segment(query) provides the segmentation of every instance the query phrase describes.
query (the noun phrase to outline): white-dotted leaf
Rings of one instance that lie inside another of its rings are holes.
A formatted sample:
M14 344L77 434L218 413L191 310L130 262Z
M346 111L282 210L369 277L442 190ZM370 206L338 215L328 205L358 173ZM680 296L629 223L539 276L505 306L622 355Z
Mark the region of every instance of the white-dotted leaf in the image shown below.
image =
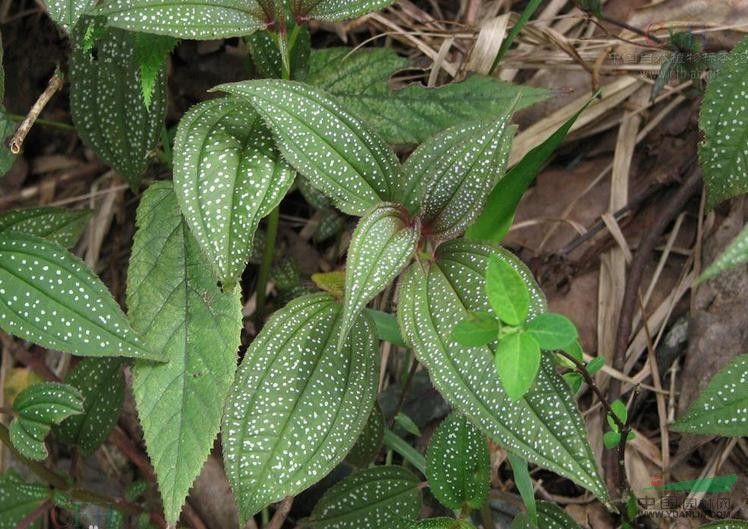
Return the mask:
M149 153L156 147L164 122L166 107L166 70L164 65L156 79L150 106L146 107L142 92L140 68L136 59L135 34L115 28L100 28L99 20L86 25L89 19L83 19L76 29L70 66L71 86L70 100L72 116L81 139L95 151L100 158L110 165L134 187L138 186L141 177L147 167ZM93 43L93 49L87 49L85 38L91 27L98 28L91 30L100 37Z
M607 491L597 472L581 416L565 382L556 372L550 358L543 359L536 383L528 394L518 402L510 400L500 383L494 366L493 351L488 347L463 347L450 335L455 322L463 320L469 311L489 311L489 305L484 289L484 276L489 255L496 255L512 263L524 278L531 293L530 318L546 309L542 294L525 266L509 253L485 244L456 240L440 246L431 265L414 264L405 272L400 288L398 316L405 339L411 344L419 360L428 368L432 382L445 398L483 431L509 451L572 480L607 502Z
M48 11L50 16L56 23L64 28L67 32L71 31L81 16L87 11L94 6L96 0L46 0Z
M707 269L703 273L700 279L702 281L712 278L725 271L735 268L748 262L748 224Z
M518 515L512 523L511 529L536 529L536 527L544 529L580 529L580 526L566 513L556 505L548 502L537 502L538 514L538 521L537 525L532 523L528 515L525 513Z
M323 91L297 82L270 79L220 85L217 89L249 99L271 130L281 151L291 165L315 187L330 197L343 212L360 216L377 203L393 199L400 176L400 164L393 151L361 122Z
M295 15L307 18L319 19L329 21L339 21L358 17L367 13L380 10L392 4L396 0L290 0L292 11Z
M426 455L427 464L426 475L431 492L442 505L452 509L461 509L466 506L478 510L487 499L490 483L490 463L487 442L485 436L461 414L453 413L442 422L432 436Z
M704 134L704 141L700 148L699 155L704 174L708 205L713 206L729 198L748 192L748 66L748 37L732 50L716 76L710 80L707 86L701 108L699 124Z
M30 235L14 232L6 232L0 235L0 329L45 347L83 356L121 356L161 360L161 354L150 351L132 329L117 303L103 284L86 266L81 260L55 243Z
M26 483L14 474L7 472L0 475L0 529L16 529L18 523L31 513L50 497L51 491L46 485Z
M109 25L128 30L167 35L183 39L210 40L248 35L267 26L267 15L258 1L251 0L105 0L96 13L106 16Z
M466 521L453 518L441 517L436 518L432 518L419 521L411 526L412 529L474 529L473 525Z
M739 520L722 520L703 525L698 529L748 529L748 522Z
M222 428L224 465L244 521L271 503L304 490L330 472L345 456L352 447L371 413L377 386L377 342L372 324L363 317L358 319L342 348L337 347L342 308L328 294L312 294L295 299L273 316L251 344L239 369L234 387L230 394Z
M314 529L409 529L416 521L420 512L422 499L419 487L419 479L405 468L397 466L379 466L360 471L349 476L329 489L318 502L306 524Z
M241 329L241 306L239 288L224 293L217 285L207 261L181 215L171 182L159 182L151 185L143 196L137 212L137 226L128 273L127 296L130 320L149 346L169 360L165 365L138 361L133 368L133 391L148 453L157 477L167 522L173 526L176 522L189 489L209 454L218 431L225 401L234 376Z
M174 151L174 184L180 206L190 228L205 254L210 257L219 280L229 289L241 275L251 254L253 238L261 219L270 213L281 200L293 182L295 172L281 159L275 148L272 136L250 104L238 98L231 97L208 101L193 107L181 120L175 140Z
M373 409L364 427L355 444L346 457L345 461L354 466L361 467L367 467L376 457L381 447L384 434L384 418L380 406L375 402Z
M49 240L67 248L73 247L79 240L92 214L90 210L81 209L75 210L51 207L34 208L13 210L0 214L0 234L9 231L15 231L37 236Z
M394 279L410 261L415 252L420 233L420 227L417 221L411 221L405 211L397 204L380 204L369 211L362 217L353 234L346 261L345 291L343 318L343 332L340 337L342 341L362 309Z
M729 364L718 372L709 382L705 389L690 407L684 416L670 427L675 431L724 436L748 436L748 355L740 355Z

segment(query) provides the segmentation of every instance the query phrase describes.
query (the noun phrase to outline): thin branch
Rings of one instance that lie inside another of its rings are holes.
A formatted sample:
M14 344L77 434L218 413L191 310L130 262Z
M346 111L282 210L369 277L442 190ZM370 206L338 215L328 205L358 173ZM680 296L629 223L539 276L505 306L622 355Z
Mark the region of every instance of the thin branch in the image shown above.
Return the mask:
M281 529L292 507L294 500L294 496L286 496L278 505L272 518L268 524L267 524L265 529Z
M9 143L9 147L12 153L16 155L20 153L24 142L27 135L54 94L61 89L64 83L64 77L61 71L57 69L49 81L47 87L34 104L26 117L21 123Z
M36 508L24 517L15 527L15 529L27 529L31 527L36 520L46 514L50 510L52 509L53 505L50 500L45 500Z

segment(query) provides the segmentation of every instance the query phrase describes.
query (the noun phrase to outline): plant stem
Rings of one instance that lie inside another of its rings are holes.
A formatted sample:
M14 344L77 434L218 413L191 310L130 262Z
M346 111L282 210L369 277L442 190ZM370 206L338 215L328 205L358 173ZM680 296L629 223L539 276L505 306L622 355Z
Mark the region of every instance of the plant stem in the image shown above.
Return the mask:
M16 155L20 153L24 141L28 133L35 123L51 98L53 97L55 93L61 89L64 83L64 76L60 70L56 69L54 74L50 79L47 87L34 104L26 117L19 126L16 132L9 142L9 146L12 153Z
M262 260L258 276L256 295L256 302L255 321L259 328L262 323L266 307L266 291L273 260L279 221L279 207L275 207L267 218L267 226L266 237Z
M266 525L265 529L281 529L292 507L294 499L294 496L287 496L277 505L273 516L269 523Z

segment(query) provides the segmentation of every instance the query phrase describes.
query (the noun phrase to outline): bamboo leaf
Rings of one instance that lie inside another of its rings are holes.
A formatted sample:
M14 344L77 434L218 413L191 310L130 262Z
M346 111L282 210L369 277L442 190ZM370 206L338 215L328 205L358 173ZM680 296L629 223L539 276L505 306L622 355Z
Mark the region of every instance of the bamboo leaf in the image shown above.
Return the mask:
M73 247L79 240L92 214L90 210L83 209L75 210L51 207L34 208L11 210L0 214L0 234L9 231L21 232L43 238L56 243L67 248Z

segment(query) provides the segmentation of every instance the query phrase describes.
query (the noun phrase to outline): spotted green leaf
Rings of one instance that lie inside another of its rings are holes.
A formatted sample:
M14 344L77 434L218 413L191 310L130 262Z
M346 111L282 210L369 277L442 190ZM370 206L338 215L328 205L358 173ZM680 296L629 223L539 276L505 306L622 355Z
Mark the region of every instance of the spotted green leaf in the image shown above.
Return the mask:
M271 503L304 490L330 472L349 452L371 413L377 386L377 342L372 324L364 316L358 319L342 348L337 347L341 323L341 307L330 295L321 293L299 297L274 314L250 346L238 371L236 382L229 397L222 428L224 465L244 521Z
M133 370L133 391L147 450L156 473L167 522L174 526L188 491L208 456L219 428L225 400L233 380L242 325L239 288L224 292L217 286L208 261L201 252L182 217L171 182L158 182L150 186L143 196L137 212L137 226L128 273L127 300L132 324L151 348L170 361L164 364L137 362Z
M701 529L748 529L748 522L739 520L721 520L704 525L699 528Z
M344 460L350 464L357 467L366 467L374 460L380 449L382 444L384 433L384 418L380 406L375 402L373 409L364 427L355 444Z
M299 17L317 19L329 21L337 21L355 18L370 12L380 10L392 4L395 0L290 0L290 4L293 14Z
M742 355L737 357L729 364L718 372L709 382L704 390L690 407L684 416L679 419L670 428L674 431L725 436L735 436L739 437L748 435L748 355Z
M231 289L243 272L252 251L253 237L261 220L277 206L293 182L294 172L280 157L274 146L272 137L251 105L242 99L231 97L211 100L194 106L180 121L174 145L174 185L180 207L191 230L203 251L211 260L217 277L225 288Z
M534 488L532 478L530 474L527 461L522 458L511 453L507 453L507 458L511 466L514 483L520 494L528 514L530 520L534 526L538 525L537 503L534 494Z
M51 207L34 208L13 210L0 214L0 234L9 231L21 232L49 240L67 248L73 247L79 240L91 216L92 211L83 209L75 210Z
M534 529L537 527L544 529L580 529L580 526L567 514L556 505L548 502L537 502L538 512L538 521L537 525L532 523L527 513L522 513L516 517L511 526L511 529Z
M0 233L0 329L43 346L81 356L121 356L161 360L161 354L150 350L132 329L121 309L104 285L86 266L81 260L53 242L30 235L14 232Z
M450 403L480 429L507 450L570 479L591 491L605 502L608 498L606 489L597 472L582 418L564 381L556 372L550 358L543 358L535 385L523 399L512 402L501 385L494 366L493 353L489 347L464 347L450 336L455 321L460 321L471 311L485 311L490 307L484 291L484 276L489 256L494 255L512 265L523 277L531 294L530 317L545 311L545 304L542 294L525 266L509 253L489 245L456 239L438 247L433 264L413 264L405 273L401 282L398 315L403 336L412 346L419 360L428 368L433 384Z
M106 16L108 25L128 30L165 35L183 39L209 40L243 36L266 27L268 17L263 8L264 2L252 0L105 0L97 10L97 14Z
M83 413L83 397L78 389L66 384L51 382L44 382L30 386L17 395L13 403L14 417L9 426L10 440L18 452L25 457L32 460L44 460L48 454L44 441L52 426L59 424L67 417Z
M500 339L495 352L495 362L500 381L510 399L517 400L523 397L530 389L535 381L540 366L541 358L540 348L536 340L526 332L515 332Z
M488 344L495 341L498 337L500 324L492 314L488 312L478 312L468 314L467 317L457 324L452 331L452 337L460 344L466 346L480 346Z
M0 475L0 529L16 529L18 524L28 515L41 505L44 501L49 499L51 492L47 486L39 484L27 483L12 473L6 472Z
M396 204L380 204L369 211L362 217L353 234L346 261L345 293L343 315L343 331L340 338L342 341L364 307L394 279L410 261L414 254L420 233L420 227L416 221L411 221L405 211Z
M491 256L486 270L485 289L487 298L495 314L503 321L510 325L516 326L522 324L527 318L531 303L531 294L528 290L525 279L513 264L496 256Z
M268 30L255 32L246 39L254 63L260 78L283 78L284 74L283 57L280 50L279 34ZM288 65L290 78L294 80L304 80L308 71L311 48L311 36L309 30L303 26L294 26L290 29L287 41L288 55Z
M430 489L438 501L447 507L456 510L467 506L473 509L479 509L487 499L490 482L490 463L486 437L461 414L453 413L444 420L433 434L426 455L427 463L426 474Z
M441 517L433 518L422 520L410 526L413 529L474 529L473 525L466 521L453 518Z
M700 281L704 281L714 277L725 271L735 268L748 262L748 225L747 225L708 268L703 273L700 278Z
M84 400L84 413L66 418L56 430L57 437L65 443L77 445L84 455L90 455L104 442L117 422L124 400L125 383L123 370L124 362L118 358L88 358L78 364L64 382L80 390Z
M215 89L247 98L261 115L272 132L279 148L289 163L315 187L330 197L340 210L348 214L360 216L377 203L392 199L400 176L400 165L393 151L361 122L323 91L297 82L272 79L264 79L223 85Z
M68 33L72 30L80 17L94 6L96 0L46 0L49 15L56 23L64 28Z
M567 318L561 314L548 312L539 315L527 324L527 333L537 342L541 349L546 350L562 350L576 343L578 337L578 333L574 324Z
M708 205L712 207L729 198L748 192L748 107L746 96L746 87L748 83L748 37L733 49L715 77L708 83L700 111L699 125L704 134L704 140L699 151L700 161L703 169Z
M147 167L149 154L157 145L164 122L166 107L166 70L163 64L155 81L150 106L146 107L141 85L141 73L136 54L135 33L113 28L100 28L101 21L91 22L94 32L101 35L93 44L94 49L87 49L85 36L89 31L88 19L84 19L76 27L70 66L71 86L70 100L72 116L81 139L96 152L98 156L124 177L133 187L137 187Z
M409 529L418 518L422 501L418 478L403 467L393 466L379 466L360 471L349 476L326 491L315 507L305 525L314 529Z

